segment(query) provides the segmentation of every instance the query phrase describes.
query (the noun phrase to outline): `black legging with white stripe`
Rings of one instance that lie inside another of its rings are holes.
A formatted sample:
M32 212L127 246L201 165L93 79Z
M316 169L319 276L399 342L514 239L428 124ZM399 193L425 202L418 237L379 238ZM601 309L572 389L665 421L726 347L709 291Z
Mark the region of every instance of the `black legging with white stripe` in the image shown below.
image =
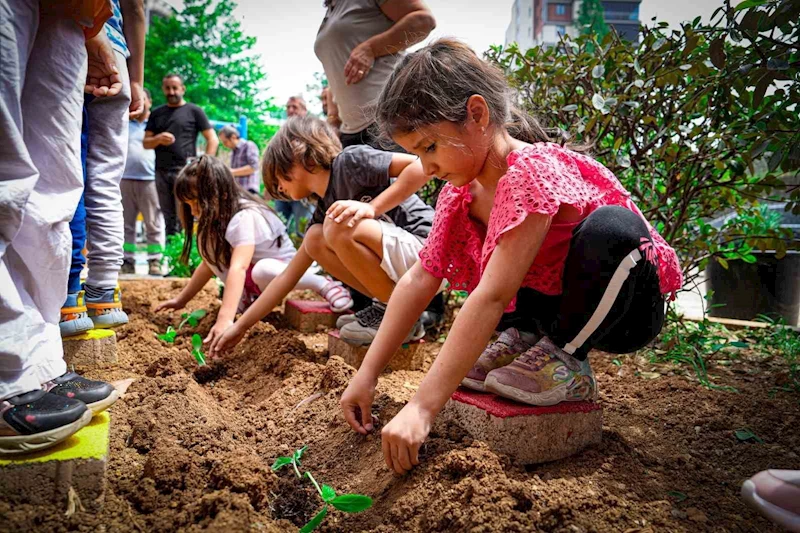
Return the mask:
M574 229L564 270L562 295L548 296L531 289L523 288L518 292L516 310L503 316L498 329L502 331L510 327L547 336L557 345L582 361L592 348L614 353L630 353L644 346L655 338L663 326L665 310L665 300L661 294L656 259L649 262L645 256L655 257L646 223L637 214L620 206L604 206L595 210Z

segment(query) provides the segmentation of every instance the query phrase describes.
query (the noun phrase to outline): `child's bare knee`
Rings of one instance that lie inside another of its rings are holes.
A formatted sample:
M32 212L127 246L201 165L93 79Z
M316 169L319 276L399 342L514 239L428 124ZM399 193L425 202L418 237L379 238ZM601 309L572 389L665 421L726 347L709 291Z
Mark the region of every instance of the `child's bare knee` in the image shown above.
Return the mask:
M323 249L326 245L322 227L318 223L308 228L303 240L303 244L307 252L313 259L318 260Z
M328 246L334 248L352 240L354 235L354 229L343 223L336 223L333 219L326 218L324 222L322 231L323 233L324 239Z

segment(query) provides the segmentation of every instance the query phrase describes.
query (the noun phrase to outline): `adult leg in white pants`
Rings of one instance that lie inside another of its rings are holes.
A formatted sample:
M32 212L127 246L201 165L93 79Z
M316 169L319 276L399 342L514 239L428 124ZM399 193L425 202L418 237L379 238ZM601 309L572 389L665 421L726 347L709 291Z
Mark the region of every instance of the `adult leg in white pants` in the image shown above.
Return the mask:
M74 20L40 15L38 0L0 0L0 161L0 211L3 215L0 230L0 420L0 454L20 453L50 446L65 439L91 420L92 413L77 385L93 394L102 388L108 400L114 392L107 383L89 381L66 371L58 323L61 304L65 298L71 246L68 224L81 194L80 137L82 90L86 73L86 56L83 31Z
M123 261L124 227L120 184L125 166L128 143L128 110L130 103L130 86L125 55L115 50L116 64L124 87L117 95L103 98L86 97L89 129L84 200L86 210L88 275L84 287L86 291L86 307L95 327L106 328L115 327L128 322L117 287L119 271Z

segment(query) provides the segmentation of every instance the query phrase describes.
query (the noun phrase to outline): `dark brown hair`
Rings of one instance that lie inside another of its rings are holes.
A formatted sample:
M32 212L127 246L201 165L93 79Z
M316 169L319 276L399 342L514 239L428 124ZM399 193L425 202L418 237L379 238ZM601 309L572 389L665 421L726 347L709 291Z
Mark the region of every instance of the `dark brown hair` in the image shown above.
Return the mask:
M197 248L203 260L216 268L225 269L229 267L232 255L232 247L225 238L227 227L234 215L244 208L255 206L267 210L272 210L260 197L246 191L238 185L228 167L214 156L202 155L188 164L180 173L175 184L175 196L182 204L179 209L179 216L185 232L185 239L180 260L188 265L194 232L194 218L187 200L197 200L202 214L197 223ZM276 245L281 245L280 237Z
M265 151L262 162L262 178L266 189L271 197L290 200L279 191L279 177L286 181L291 181L290 171L297 162L310 172L319 168L330 170L333 161L342 150L342 145L336 133L326 122L311 116L290 118L271 139Z
M462 124L467 120L467 101L473 95L480 95L486 100L490 115L490 123L497 127L505 127L512 137L528 143L551 141L556 137L545 130L533 116L520 110L514 103L516 96L509 86L500 68L479 58L472 49L460 41L444 38L404 57L399 61L380 94L376 107L376 120L382 142L390 142L393 135L406 133L444 121Z

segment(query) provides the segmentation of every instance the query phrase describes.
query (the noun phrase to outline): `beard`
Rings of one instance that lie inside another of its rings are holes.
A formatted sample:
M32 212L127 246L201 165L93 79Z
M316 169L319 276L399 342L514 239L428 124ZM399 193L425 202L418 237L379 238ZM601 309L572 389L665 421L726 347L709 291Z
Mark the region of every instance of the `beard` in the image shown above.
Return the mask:
M181 96L177 95L170 95L168 96L167 97L167 102L170 104L176 104L180 103L181 99Z

